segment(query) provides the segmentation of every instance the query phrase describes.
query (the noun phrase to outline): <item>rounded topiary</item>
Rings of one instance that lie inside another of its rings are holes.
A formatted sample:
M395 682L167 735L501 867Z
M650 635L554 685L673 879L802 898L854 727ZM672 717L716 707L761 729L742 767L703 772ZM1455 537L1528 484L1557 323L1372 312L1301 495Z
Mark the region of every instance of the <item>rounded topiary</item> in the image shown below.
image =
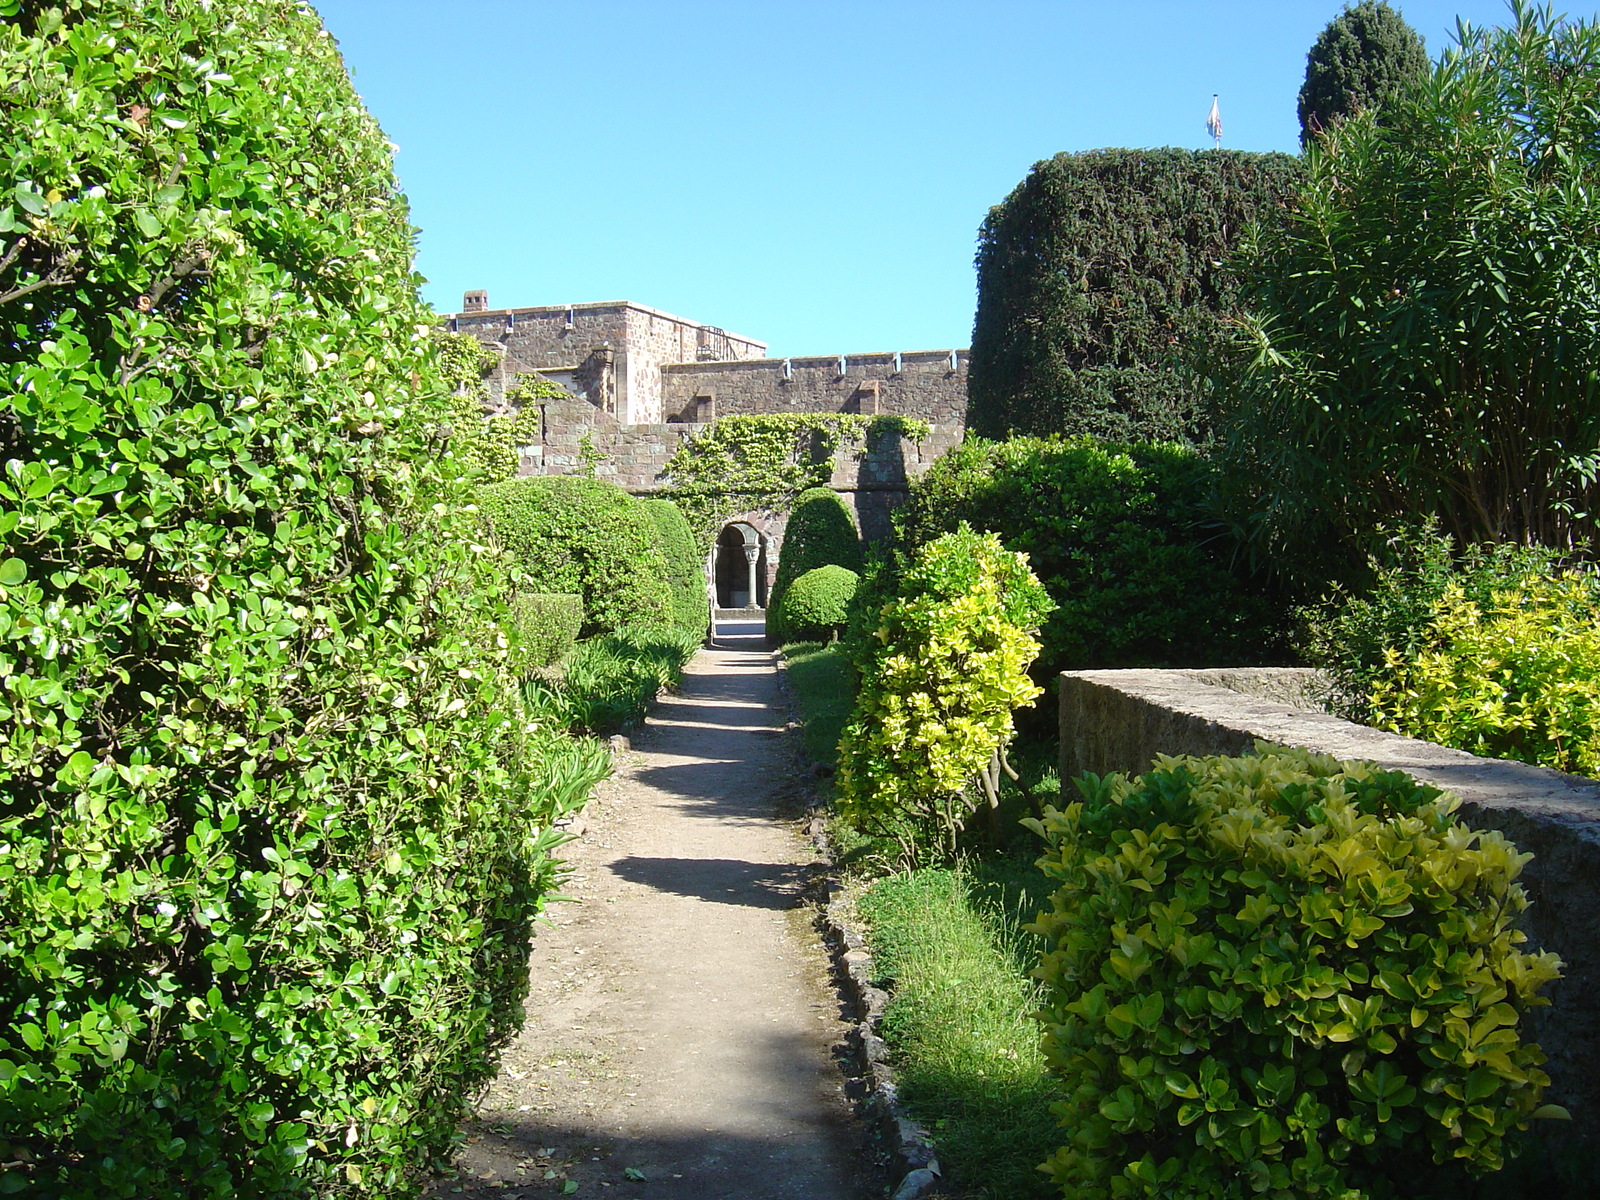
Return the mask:
M1380 109L1399 97L1407 85L1422 78L1430 67L1421 36L1384 0L1363 0L1349 5L1325 27L1307 55L1306 76L1297 102L1303 145L1336 121L1362 109Z
M484 552L443 433L450 417L412 272L413 234L383 134L363 107L311 6L293 0L81 0L59 5L0 1L0 74L6 79L0 269L6 388L0 400L0 1123L0 1192L62 1199L407 1195L426 1162L449 1151L462 1111L520 1018L531 922L550 877L548 823L519 712L500 561Z
M709 611L704 560L697 547L687 520L677 505L668 500L651 498L639 501L655 523L667 583L672 599L674 625L684 632L703 637L708 629Z
M1526 858L1498 833L1470 830L1451 816L1456 798L1394 771L1264 746L1257 756L1162 759L1141 778L1080 779L1084 799L1029 823L1051 843L1039 866L1061 882L1050 911L1032 927L1049 946L1037 973L1044 982L1044 1054L1066 1089L1057 1110L1069 1139L1046 1166L1068 1195L1083 1200L1142 1197L1182 1200L1242 1195L1395 1197L1421 1194L1429 1160L1484 1171L1499 1167L1506 1133L1559 1110L1540 1110L1544 1056L1518 1034L1520 1019L1561 966L1554 954L1524 954L1516 921L1528 901L1515 880Z
M849 607L860 579L857 573L840 566L828 565L809 571L797 578L778 604L768 610L769 635L787 641L835 638L849 620Z
M839 494L826 487L815 487L803 491L796 497L785 527L781 552L771 592L769 607L778 607L784 594L799 577L819 567L833 565L860 572L863 562L862 545L851 512Z
M612 482L583 476L520 477L479 489L479 505L495 538L516 558L535 591L582 594L584 606L583 636L610 632L632 623L664 623L672 620L673 606L656 521L646 508Z

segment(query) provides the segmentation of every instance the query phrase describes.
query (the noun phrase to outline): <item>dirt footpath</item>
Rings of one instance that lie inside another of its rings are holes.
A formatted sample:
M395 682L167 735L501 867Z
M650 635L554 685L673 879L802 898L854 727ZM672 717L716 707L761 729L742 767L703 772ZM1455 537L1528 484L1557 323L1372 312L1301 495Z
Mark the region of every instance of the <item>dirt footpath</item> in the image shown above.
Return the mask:
M587 830L565 853L577 872L565 889L582 903L554 905L555 928L541 928L534 943L527 1022L468 1130L460 1177L436 1182L430 1195L481 1197L603 1196L617 1200L862 1200L885 1193L845 1099L835 1055L846 1033L801 893L811 849L777 813L791 774L773 656L746 627L719 627L720 640L691 663L681 692L660 704L586 814Z

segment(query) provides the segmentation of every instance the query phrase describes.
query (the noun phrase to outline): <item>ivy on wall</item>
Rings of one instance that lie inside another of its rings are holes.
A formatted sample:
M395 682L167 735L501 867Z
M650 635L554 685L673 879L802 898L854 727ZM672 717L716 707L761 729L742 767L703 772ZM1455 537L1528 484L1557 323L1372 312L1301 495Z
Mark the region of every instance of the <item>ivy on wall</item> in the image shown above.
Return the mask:
M931 431L927 422L911 417L828 413L780 413L725 416L708 428L685 439L663 469L671 495L704 545L708 548L722 524L736 513L758 509L786 509L799 493L811 487L827 486L833 475L835 459L842 447L852 450L858 458L890 436L920 441Z
M482 378L497 362L494 352L470 335L442 330L435 331L435 351L445 379L454 388L450 404L452 446L457 461L477 472L485 484L518 476L522 447L539 442L541 435L538 400L571 397L562 387L537 375L522 375L505 394L512 411L504 413L485 413L488 394Z

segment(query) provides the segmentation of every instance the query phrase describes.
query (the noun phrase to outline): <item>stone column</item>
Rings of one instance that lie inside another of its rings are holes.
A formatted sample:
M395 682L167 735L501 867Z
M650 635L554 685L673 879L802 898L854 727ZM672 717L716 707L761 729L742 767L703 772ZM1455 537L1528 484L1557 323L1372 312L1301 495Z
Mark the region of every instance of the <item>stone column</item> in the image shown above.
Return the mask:
M747 544L742 548L747 561L748 573L748 607L754 609L758 607L757 574L757 562L760 550L759 544Z

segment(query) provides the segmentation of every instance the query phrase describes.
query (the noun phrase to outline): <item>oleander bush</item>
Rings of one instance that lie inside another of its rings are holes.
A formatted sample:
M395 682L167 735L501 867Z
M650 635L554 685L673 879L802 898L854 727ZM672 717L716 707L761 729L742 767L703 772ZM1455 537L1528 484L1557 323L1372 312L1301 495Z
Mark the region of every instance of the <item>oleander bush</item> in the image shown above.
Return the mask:
M838 636L849 620L851 604L855 596L859 579L858 574L841 566L829 565L811 570L796 578L780 600L768 609L767 626L769 635L781 641L808 640L829 640Z
M699 551L687 520L679 508L669 500L649 498L638 501L656 524L659 548L672 601L673 623L679 628L703 639L709 627L709 612L704 557Z
M898 541L906 549L920 546L964 523L997 534L1008 549L1023 552L1056 606L1042 628L1038 678L1053 678L1060 670L1104 667L1260 665L1289 657L1287 605L1266 578L1248 571L1228 530L1213 517L1210 502L1222 469L1191 449L1169 444L1113 444L1086 438L992 442L971 438L933 464L911 487L908 501L896 515Z
M1575 570L1555 577L1531 575L1483 600L1473 600L1459 584L1449 584L1431 606L1420 646L1405 653L1389 648L1370 695L1376 726L1489 757L1513 759L1600 778L1600 576Z
M0 1191L62 1200L409 1195L428 1160L447 1153L466 1105L520 1020L530 926L554 878L552 821L583 792L586 761L551 775L550 737L510 687L522 670L503 581L515 568L480 544L464 475L447 442L448 390L429 351L431 316L416 296L411 228L385 143L310 7L287 0L82 0L58 6L0 2L5 188L0 201L0 759Z
M862 543L850 510L838 493L827 487L814 487L801 492L796 498L785 526L781 553L772 587L769 608L776 608L794 581L815 568L834 565L859 573L864 562Z
M516 596L512 603L512 618L531 667L544 667L557 663L570 654L577 644L583 616L582 596L569 594L530 593Z
M584 637L615 632L627 625L671 622L674 611L657 525L649 510L612 482L582 476L519 477L480 488L477 500L492 536L514 557L536 591L580 594L584 599Z
M858 609L847 648L857 685L855 706L838 748L838 809L847 822L898 842L901 858L908 863L950 855L971 813L986 802L993 812L999 767L1012 734L1012 712L1041 694L1026 673L1039 648L1036 634L1052 604L1022 555L1005 550L996 536L961 527L924 545L895 580L892 595L869 591Z
M1561 967L1554 954L1523 952L1516 920L1528 902L1515 878L1527 859L1498 833L1472 830L1451 816L1456 798L1396 772L1263 745L1246 758L1160 758L1145 776L1080 779L1081 800L1031 823L1051 846L1039 864L1061 884L1033 929L1049 942L1038 972L1046 987L1044 1050L1066 1093L1057 1108L1067 1140L1045 1166L1067 1195L1076 1198L1306 1197L1385 1198L1427 1194L1453 1177L1500 1168L1507 1137L1536 1117L1565 1115L1541 1104L1543 1054L1519 1033L1520 1020Z

